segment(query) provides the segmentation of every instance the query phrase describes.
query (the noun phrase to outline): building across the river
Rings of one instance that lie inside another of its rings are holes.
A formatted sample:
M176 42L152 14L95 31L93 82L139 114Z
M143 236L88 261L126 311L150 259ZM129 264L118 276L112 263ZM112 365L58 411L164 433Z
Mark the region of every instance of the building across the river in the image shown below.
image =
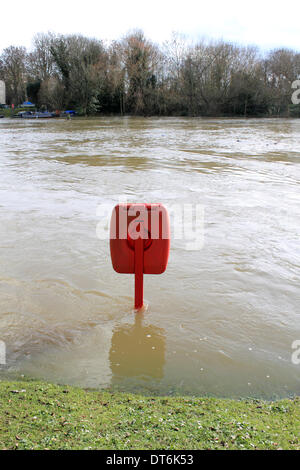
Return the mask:
M0 81L0 104L6 104L6 97L5 82L1 80Z

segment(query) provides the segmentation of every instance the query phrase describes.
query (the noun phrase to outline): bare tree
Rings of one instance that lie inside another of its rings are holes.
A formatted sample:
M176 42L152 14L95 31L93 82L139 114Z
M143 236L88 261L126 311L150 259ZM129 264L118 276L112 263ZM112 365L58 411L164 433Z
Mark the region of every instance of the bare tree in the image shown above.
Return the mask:
M6 83L7 89L7 96L8 102L16 104L20 104L24 99L26 95L25 85L26 75L26 49L23 47L17 47L11 46L3 50L1 57L1 63L2 73L4 77Z
M28 54L27 65L27 70L28 74L32 79L41 81L48 80L54 75L55 69L55 62L53 56L51 52L51 47L56 37L53 33L50 32L46 34L40 33L36 34L33 39L33 51Z
M78 35L72 35L68 36L60 36L53 41L51 47L51 52L65 88L65 104L79 107L84 115L90 111L97 111L97 99L102 73L106 59L106 52L101 42L97 40L88 38Z
M300 74L300 65L299 54L295 54L294 51L287 49L278 49L270 52L265 60L266 78L266 84L270 89L272 100L273 113L278 115L284 112L288 115L290 106L291 88L292 82L297 79Z
M147 111L147 104L150 108L152 105L153 90L155 89L157 80L156 72L159 59L159 53L157 47L145 38L143 32L138 30L128 35L123 39L121 44L125 69L125 85L127 93L128 104L131 111L136 114L145 114Z

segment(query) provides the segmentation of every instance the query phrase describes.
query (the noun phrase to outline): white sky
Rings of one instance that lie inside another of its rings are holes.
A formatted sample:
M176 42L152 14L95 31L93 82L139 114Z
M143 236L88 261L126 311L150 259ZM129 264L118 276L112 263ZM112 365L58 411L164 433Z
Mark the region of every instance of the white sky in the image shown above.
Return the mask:
M169 38L173 30L182 33L194 40L203 37L217 39L221 38L243 44L255 44L264 49L286 46L300 51L300 0L272 0L210 0L206 1L200 0L93 0L3 0L0 4L0 50L11 45L23 45L30 48L32 38L37 32L78 33L91 37L110 40L120 38L129 30L135 28L143 29L147 37L156 42L161 42Z

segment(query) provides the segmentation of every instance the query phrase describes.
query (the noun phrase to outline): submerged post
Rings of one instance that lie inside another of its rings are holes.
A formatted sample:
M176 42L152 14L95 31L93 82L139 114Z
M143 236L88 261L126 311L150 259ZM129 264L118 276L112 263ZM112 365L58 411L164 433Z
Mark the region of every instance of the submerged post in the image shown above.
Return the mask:
M134 241L135 249L135 309L140 310L143 306L143 285L144 263L144 241L141 237Z

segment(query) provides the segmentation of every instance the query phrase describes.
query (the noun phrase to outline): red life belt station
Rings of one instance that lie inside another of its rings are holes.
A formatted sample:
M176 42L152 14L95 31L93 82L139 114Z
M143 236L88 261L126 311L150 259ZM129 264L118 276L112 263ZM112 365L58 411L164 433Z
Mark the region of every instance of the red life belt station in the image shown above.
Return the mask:
M143 274L162 274L166 269L168 261L170 246L170 225L168 213L165 207L161 204L133 203L135 204L118 204L113 210L110 228L110 248L112 264L115 271L122 274L135 274L135 309L140 310L143 306Z

